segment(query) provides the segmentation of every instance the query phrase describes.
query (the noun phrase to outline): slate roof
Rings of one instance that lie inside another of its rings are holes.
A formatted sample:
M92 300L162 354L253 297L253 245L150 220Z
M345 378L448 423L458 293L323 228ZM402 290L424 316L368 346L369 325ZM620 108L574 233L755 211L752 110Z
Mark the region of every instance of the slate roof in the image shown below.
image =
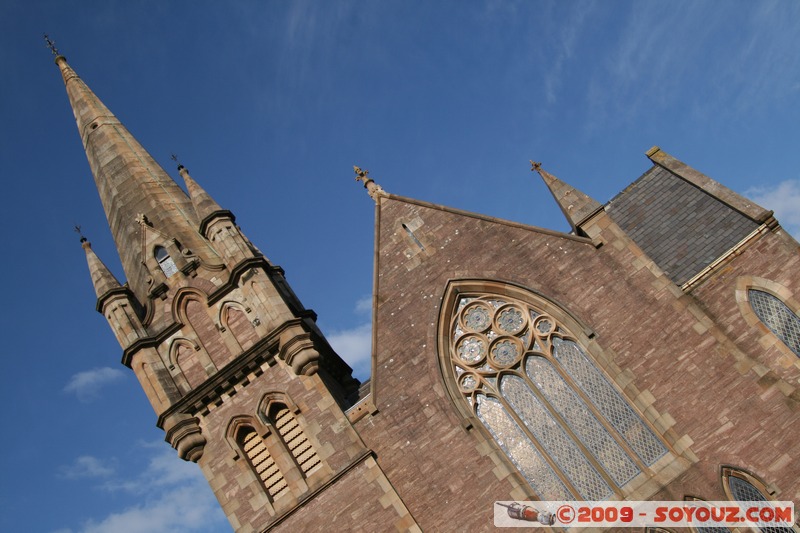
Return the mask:
M661 269L678 285L683 284L757 228L759 224L703 190L679 177L661 166L655 165L606 205L606 210L612 218Z

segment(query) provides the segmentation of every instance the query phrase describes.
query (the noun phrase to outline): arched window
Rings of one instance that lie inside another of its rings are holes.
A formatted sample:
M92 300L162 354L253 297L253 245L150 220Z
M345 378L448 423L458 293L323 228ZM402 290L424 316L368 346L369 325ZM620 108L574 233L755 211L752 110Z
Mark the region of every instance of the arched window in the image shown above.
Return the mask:
M456 381L458 393L538 495L545 500L603 500L623 495L621 488L667 453L667 449L599 369L563 323L543 309L507 296L463 293L457 296L449 322L449 337L446 342L449 368L442 369Z
M800 357L800 317L795 313L780 299L766 291L750 288L747 292L750 304L755 314L768 329L774 334L796 355Z
M768 492L763 482L745 471L723 466L722 473L723 489L730 499L739 503L756 502L767 502L775 500L767 494ZM761 526L757 529L764 533L793 533L794 530L790 527L770 526Z
M154 252L155 257L164 275L168 278L178 272L178 269L174 261L164 247L156 246Z
M250 426L242 426L239 430L237 436L237 442L242 450L248 462L262 483L272 502L287 493L289 489L286 480L269 452L263 438Z
M223 306L220 316L220 323L229 329L242 350L246 350L251 347L259 340L259 336L253 324L246 315L246 311L238 303L228 303Z
M275 428L303 474L305 478L321 464L318 456L295 417L287 406L281 403L272 403L269 408L269 420Z

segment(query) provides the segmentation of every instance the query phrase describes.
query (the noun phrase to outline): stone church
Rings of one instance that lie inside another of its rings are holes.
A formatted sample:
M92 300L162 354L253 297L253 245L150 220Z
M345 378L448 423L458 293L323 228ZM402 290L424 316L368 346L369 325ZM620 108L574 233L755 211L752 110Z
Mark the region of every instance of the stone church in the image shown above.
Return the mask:
M372 379L360 384L317 326L315 313L302 305L283 274L236 225L234 214L219 204L179 165L185 190L166 173L59 55L56 59L128 282L119 283L84 239L83 245L97 298L96 309L105 316L122 349L122 362L135 373L178 460L198 464L235 531L479 531L492 529L495 500L800 500L800 247L769 212L656 147L645 154L653 166L604 206L534 164L573 228L566 234L390 194L358 167L356 173L375 205Z

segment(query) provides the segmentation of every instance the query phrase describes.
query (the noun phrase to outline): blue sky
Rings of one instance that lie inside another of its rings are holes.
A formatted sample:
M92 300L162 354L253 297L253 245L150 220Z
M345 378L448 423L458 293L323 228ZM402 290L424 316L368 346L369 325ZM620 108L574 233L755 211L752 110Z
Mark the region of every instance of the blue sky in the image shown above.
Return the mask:
M233 211L247 236L285 270L290 283L343 356L365 377L368 368L373 246L373 203L352 176L354 163L366 169L389 192L557 230L569 229L543 184L530 171L529 159L604 203L650 167L644 153L653 144L776 212L784 227L800 236L800 152L797 148L800 119L800 3L793 1L569 1L557 1L163 2L1 0L0 5L0 65L7 79L0 87L0 156L5 214L4 300L0 400L7 407L0 456L0 530L35 532L218 532L228 527L197 467L179 460L155 427L155 416L131 372L120 364L121 351L103 318L94 311L94 296L73 224L80 224L99 256L123 277L57 68L40 35L47 31L78 73L163 166L177 178L170 156L174 152L220 205Z

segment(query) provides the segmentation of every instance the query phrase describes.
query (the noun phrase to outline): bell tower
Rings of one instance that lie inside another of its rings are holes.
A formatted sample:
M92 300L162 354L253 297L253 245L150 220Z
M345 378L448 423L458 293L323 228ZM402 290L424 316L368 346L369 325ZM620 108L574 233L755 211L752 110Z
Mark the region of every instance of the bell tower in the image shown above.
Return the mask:
M97 310L105 316L122 349L122 363L134 371L157 416L157 424L181 459L198 463L236 531L260 531L303 521L302 507L315 505L334 484L358 501L358 508L370 510L369 501L394 501L393 506L375 505L374 520L413 522L344 412L357 395L359 382L351 376L351 368L334 352L317 326L315 312L305 308L286 282L283 270L268 259L242 233L232 212L220 207L181 164L177 167L188 194L167 174L71 68L64 56L56 54L55 62L60 69L76 122L127 280L121 284L97 256L88 241L81 238L97 298Z

